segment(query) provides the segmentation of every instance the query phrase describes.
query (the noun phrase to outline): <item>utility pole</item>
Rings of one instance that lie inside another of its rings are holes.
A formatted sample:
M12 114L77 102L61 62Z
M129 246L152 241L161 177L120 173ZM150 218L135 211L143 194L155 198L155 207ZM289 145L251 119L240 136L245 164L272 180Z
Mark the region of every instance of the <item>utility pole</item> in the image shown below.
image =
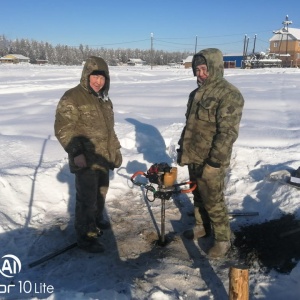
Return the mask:
M282 23L284 26L283 30L286 32L286 62L285 64L287 68L287 62L288 58L287 53L288 55L288 38L289 34L288 31L288 27L291 23L292 25L292 21L289 21L288 15L286 15L285 21L282 22Z
M153 62L153 33L151 33L151 68L152 70Z
M243 53L244 59L246 59L248 50L249 39L250 38L246 36L248 35L245 35L244 42L244 46Z
M196 35L195 48L195 55L197 51L197 37Z
M256 33L254 39L253 52L252 50L253 56L255 54L256 40L257 36Z

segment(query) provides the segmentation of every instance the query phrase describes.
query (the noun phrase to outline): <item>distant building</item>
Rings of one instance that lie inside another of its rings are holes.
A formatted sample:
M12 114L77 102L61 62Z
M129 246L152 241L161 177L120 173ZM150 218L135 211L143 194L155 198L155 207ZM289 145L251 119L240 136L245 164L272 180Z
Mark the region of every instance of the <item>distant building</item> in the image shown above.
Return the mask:
M19 54L9 54L5 56L0 58L1 63L29 63L30 59L30 58L24 56Z
M242 54L224 54L223 57L224 64L224 68L240 68L242 66L243 56Z
M270 53L274 53L277 57L281 59L283 63L283 66L290 67L300 67L300 29L283 27L283 28L273 33L275 33L269 41L270 43Z
M40 59L36 59L35 63L40 65L47 64L48 64L48 60Z
M227 68L232 68L241 67L243 56L242 54L227 54L223 56L224 63L224 67ZM182 60L182 64L183 64L185 68L192 68L192 65L193 55L189 56L186 59Z
M146 63L146 61L144 61L141 59L136 59L130 58L129 60L128 58L127 65L129 65L133 66L138 65L145 65Z
M185 59L183 61L182 59L182 64L183 64L185 68L192 68L192 63L193 55L189 56Z

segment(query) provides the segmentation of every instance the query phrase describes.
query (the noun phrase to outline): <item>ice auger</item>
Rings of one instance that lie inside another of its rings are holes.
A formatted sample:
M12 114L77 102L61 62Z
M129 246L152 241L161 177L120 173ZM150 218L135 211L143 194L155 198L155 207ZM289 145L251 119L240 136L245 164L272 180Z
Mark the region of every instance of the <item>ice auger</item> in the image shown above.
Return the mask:
M196 187L196 183L191 181L184 182L180 183L175 183L177 178L177 167L171 167L166 163L162 162L153 164L146 173L139 171L135 172L131 177L131 181L136 185L140 186L146 189L146 199L151 202L158 198L161 199L161 229L160 244L163 245L165 244L165 200L169 200L173 194L188 193L192 192ZM144 183L135 179L139 176L142 176L148 179L149 183ZM181 189L179 188L184 185L190 185L190 189Z

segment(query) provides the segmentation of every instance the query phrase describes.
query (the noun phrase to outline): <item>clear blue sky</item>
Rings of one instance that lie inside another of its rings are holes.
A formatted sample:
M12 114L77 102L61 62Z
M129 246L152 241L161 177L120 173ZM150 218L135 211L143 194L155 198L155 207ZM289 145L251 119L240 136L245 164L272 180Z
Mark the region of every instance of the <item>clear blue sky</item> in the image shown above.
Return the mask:
M87 45L91 47L120 48L130 48L151 49L151 33L153 33L153 48L157 50L172 51L194 51L197 43L197 50L208 47L218 47L226 54L238 52L242 53L245 34L249 37L249 51L253 48L254 37L257 33L256 51L265 51L269 46L269 39L273 36L273 31L281 28L287 14L293 23L289 27L300 28L300 0L281 1L257 0L245 1L235 0L231 1L219 0L212 1L190 0L108 0L104 1L100 0L87 1L83 0L16 0L12 1L0 0L0 35L4 34L9 39L27 39L48 42L55 46L59 44L72 46Z

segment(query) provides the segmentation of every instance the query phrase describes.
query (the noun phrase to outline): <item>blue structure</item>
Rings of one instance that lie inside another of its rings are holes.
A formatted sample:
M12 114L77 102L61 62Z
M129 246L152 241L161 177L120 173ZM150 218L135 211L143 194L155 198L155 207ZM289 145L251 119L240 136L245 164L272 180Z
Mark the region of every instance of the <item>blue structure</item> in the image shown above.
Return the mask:
M234 62L235 62L235 67L237 68L241 68L242 66L243 55L223 55L224 66L229 68L231 64L229 66L229 63Z

